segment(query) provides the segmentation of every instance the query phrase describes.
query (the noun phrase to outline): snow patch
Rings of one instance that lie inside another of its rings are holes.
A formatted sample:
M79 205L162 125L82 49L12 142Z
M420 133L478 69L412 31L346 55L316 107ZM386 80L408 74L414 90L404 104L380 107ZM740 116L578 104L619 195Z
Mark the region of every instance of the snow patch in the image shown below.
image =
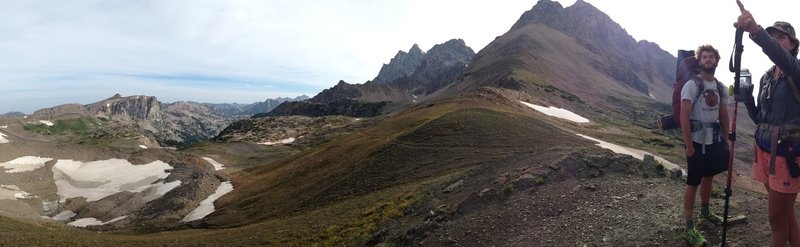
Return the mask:
M42 211L47 212L51 212L57 209L58 209L58 202L56 201L46 201L46 200L41 202L42 204Z
M139 147L143 149L147 149L148 147L144 145L139 145Z
M25 199L30 198L33 196L29 193L24 191L19 191L14 194L14 197L17 199Z
M270 141L264 142L257 143L257 144L264 145L272 145L283 144L287 144L291 143L295 141L295 139L294 137L290 137L290 138L285 139L274 142L268 142Z
M68 225L76 227L84 227L92 225L101 225L104 223L95 218L82 218L66 224Z
M127 215L123 216L120 216L105 222L102 224L107 224L115 222L123 219L127 217Z
M588 136L577 134L579 136L593 141L598 142L597 146L616 152L614 153L625 154L630 155L638 159L643 160L645 155L650 155L654 156L655 160L660 163L664 165L668 170L679 169L683 170L678 165L671 162L658 156L652 155L651 153L644 151L631 148L625 147L610 143L597 139ZM684 174L686 174L684 170Z
M169 175L166 171L174 168L168 164L161 161L156 161L143 165L134 165L123 159L110 159L83 163L79 161L69 160L58 160L52 169L54 179L61 202L66 202L67 198L84 197L90 202L98 200L122 191L139 192L145 192L144 200L150 201L164 195L169 191L180 185L180 180L167 183L162 181Z
M84 227L94 225L103 225L115 222L123 219L127 217L127 215L123 216L120 216L105 222L103 222L95 218L84 218L78 219L66 224L76 227ZM74 213L73 214L70 218L75 216Z
M568 120L573 122L580 123L586 123L590 122L588 119L583 117L568 110L551 106L547 107L537 105L522 101L519 102L538 111L544 114Z
M159 198L163 196L168 192L177 187L180 186L181 182L180 180L176 180L171 182L165 183L150 187L145 191L145 195L142 199L146 201L151 201L155 199ZM138 191L134 190L134 192L142 192Z
M205 160L211 164L212 164L215 169L216 170L220 170L224 169L224 165L210 158L206 157L201 157Z
M224 195L232 191L233 191L233 185L229 182L222 182L216 190L214 194L211 195L207 198L200 202L199 206L193 210L182 219L181 222L187 222L201 219L215 211L215 208L213 202Z
M8 125L3 125L1 126L0 127L0 128L4 128L2 129L8 128Z
M4 135L1 131L0 133L0 143L10 143L10 140L7 139L5 133Z
M37 122L44 124L48 126L53 126L54 124L50 121L44 120L40 120Z
M77 215L76 213L70 210L65 210L54 216L51 219L59 221L67 221L71 219L73 217Z
M46 158L34 156L24 156L4 163L0 163L0 166L10 170L4 171L7 173L16 173L32 171L36 169L40 168L44 166L46 162L52 160L52 158Z
M0 185L0 199L25 199L30 198L32 197L30 193L21 190L15 185Z

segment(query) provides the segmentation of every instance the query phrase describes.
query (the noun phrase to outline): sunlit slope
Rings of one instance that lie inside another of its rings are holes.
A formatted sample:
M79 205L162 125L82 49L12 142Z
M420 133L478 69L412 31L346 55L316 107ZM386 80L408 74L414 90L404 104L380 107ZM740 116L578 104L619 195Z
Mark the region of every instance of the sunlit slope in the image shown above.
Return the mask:
M228 197L222 198L224 208L211 215L208 224L223 226L240 225L263 220L284 217L323 207L334 202L361 196L383 189L417 183L421 180L442 176L458 171L465 171L481 166L498 166L513 162L512 157L538 152L569 142L581 142L579 138L534 118L513 112L514 108L502 105L487 107L484 101L466 101L445 103L415 109L383 121L358 133L340 138L295 159L279 165L269 164L245 170L234 177L244 181L236 186L237 190Z

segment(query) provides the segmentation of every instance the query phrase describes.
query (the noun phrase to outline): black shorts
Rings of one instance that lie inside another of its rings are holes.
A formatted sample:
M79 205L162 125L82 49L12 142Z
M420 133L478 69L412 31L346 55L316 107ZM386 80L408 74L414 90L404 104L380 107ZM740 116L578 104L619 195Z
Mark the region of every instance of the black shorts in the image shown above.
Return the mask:
M687 163L688 171L686 184L692 186L700 185L702 178L705 177L713 176L727 170L729 157L729 146L724 142L720 141L709 145L705 145L705 154L703 154L703 145L695 142L693 142L695 151L692 157L687 158Z

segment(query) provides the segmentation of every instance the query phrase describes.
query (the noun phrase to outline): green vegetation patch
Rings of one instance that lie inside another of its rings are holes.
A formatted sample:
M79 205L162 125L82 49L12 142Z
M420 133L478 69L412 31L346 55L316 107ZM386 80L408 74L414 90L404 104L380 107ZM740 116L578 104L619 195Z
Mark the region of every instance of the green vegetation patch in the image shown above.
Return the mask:
M94 127L100 125L95 119L88 117L80 117L82 118L64 119L54 120L52 127L42 123L38 123L28 124L24 126L25 130L44 135L56 135L60 134L73 133L81 134L86 133Z
M372 207L368 209L358 218L346 223L330 226L325 229L321 235L314 239L312 246L341 246L358 242L365 242L375 230L378 225L387 220L399 218L405 215L406 210L421 200L421 196L413 192L403 192L385 201L378 202Z

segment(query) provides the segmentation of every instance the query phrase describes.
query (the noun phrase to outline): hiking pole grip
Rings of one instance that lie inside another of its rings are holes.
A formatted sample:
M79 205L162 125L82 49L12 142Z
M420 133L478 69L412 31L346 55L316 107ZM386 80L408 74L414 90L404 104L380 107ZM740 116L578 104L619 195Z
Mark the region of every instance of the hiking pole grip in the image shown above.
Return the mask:
M739 95L740 85L741 63L741 58L743 50L742 40L743 40L744 29L737 28L735 34L735 42L734 53L730 60L729 67L730 72L734 72L734 90L733 95Z

